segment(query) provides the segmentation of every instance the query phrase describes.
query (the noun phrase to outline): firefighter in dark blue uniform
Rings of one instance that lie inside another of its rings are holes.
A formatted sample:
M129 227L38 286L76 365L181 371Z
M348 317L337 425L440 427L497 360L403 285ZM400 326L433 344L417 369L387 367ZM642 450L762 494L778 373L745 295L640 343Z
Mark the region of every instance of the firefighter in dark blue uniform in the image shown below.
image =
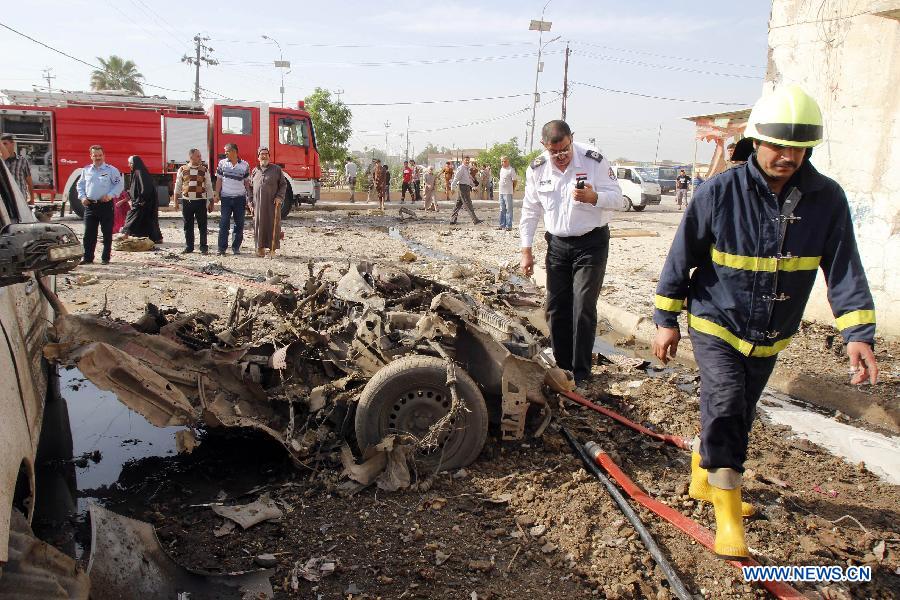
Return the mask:
M753 139L754 153L748 162L708 180L698 188L677 232L658 282L654 319L658 327L653 353L664 363L674 356L680 339L677 316L684 307L694 353L701 375L701 435L693 450L690 496L714 504L716 520L715 553L728 559L749 557L741 517L753 514L753 507L741 501L741 478L756 404L774 367L778 353L786 347L799 325L819 267L825 278L830 303L850 359L853 384L876 381L878 370L873 351L875 324L875 309L856 244L848 202L840 185L817 172L808 160L811 148L822 142L822 115L816 102L797 86L786 86L759 100L751 113L745 135Z

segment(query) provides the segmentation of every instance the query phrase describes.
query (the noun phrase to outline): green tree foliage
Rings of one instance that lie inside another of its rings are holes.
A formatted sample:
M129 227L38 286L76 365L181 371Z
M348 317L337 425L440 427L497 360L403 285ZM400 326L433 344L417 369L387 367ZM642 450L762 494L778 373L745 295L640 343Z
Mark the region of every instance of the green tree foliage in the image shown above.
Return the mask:
M102 68L93 71L90 80L90 86L92 90L117 90L122 89L127 90L137 95L144 95L141 80L145 78L137 69L136 65L133 61L124 59L116 55L112 55L107 59L96 57Z
M346 145L351 135L351 110L339 100L333 100L330 91L316 86L313 93L305 98L305 107L310 114L315 130L317 146L320 158L323 162L333 164L343 164L347 155Z
M517 138L513 137L508 142L496 143L488 149L479 153L475 159L480 166L486 163L490 165L494 176L499 172L501 155L509 158L511 167L515 169L520 178L520 182L524 182L524 173L529 163L542 151L536 150L526 155L523 155L518 145Z

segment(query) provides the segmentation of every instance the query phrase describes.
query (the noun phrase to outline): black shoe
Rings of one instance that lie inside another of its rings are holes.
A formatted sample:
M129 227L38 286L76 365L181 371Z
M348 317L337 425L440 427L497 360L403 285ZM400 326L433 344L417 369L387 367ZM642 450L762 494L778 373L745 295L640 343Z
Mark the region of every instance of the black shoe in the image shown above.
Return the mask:
M208 255L209 253L208 249L201 249L200 253L203 255Z
M220 256L224 256L225 254L225 250L221 250L221 249L217 251L217 255Z
M190 249L186 248L182 250L181 253L182 254L192 253L194 249Z
M508 231L512 231L512 228L510 227L506 227L505 230Z
M485 220L476 218L473 222L473 225L478 225L484 222L484 221Z
M108 265L110 262L110 260L108 259L102 259L101 262L102 265Z
M240 253L239 249L232 249L233 256L234 255L239 255Z
M82 265L86 265L93 264L94 261L92 259L90 260L86 259L82 259L79 264Z

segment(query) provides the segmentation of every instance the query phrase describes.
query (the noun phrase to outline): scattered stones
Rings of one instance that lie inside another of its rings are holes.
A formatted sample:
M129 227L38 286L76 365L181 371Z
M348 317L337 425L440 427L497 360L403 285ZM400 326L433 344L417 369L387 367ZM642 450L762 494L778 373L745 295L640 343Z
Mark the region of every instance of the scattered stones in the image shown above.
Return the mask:
M277 558L274 554L268 553L258 555L254 558L254 562L258 565L264 568L268 568L275 567L277 563Z

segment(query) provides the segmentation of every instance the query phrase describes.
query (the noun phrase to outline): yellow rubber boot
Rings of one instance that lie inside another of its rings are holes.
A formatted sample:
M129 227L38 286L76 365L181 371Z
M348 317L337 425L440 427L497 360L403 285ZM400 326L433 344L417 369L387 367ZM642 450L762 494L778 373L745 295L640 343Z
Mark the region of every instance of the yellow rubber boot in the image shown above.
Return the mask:
M716 524L716 533L714 547L714 551L720 558L729 559L738 559L749 558L750 554L745 541L745 535L741 513L741 488L724 489L711 486L711 497L715 512Z
M691 479L689 489L689 495L692 499L708 502L712 502L712 487L708 481L708 471L700 466L701 458L699 452L692 452L691 467ZM741 502L741 513L743 517L749 517L755 514L755 508L752 504L745 502Z

